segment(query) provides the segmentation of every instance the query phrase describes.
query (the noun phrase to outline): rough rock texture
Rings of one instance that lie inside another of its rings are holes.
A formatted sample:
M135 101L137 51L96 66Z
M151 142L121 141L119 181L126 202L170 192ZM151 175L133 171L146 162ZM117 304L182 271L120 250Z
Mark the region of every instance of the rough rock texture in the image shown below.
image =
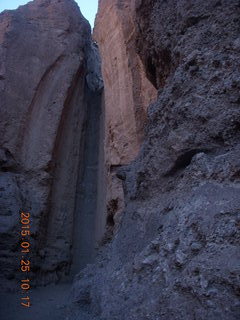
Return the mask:
M97 49L91 40L91 27L82 15L76 3L72 0L36 0L14 11L6 11L0 14L0 122L0 184L1 228L0 232L1 250L1 276L10 279L19 274L19 263L20 239L19 210L31 212L31 256L32 269L40 282L46 282L58 279L62 273L68 271L71 260L71 248L74 244L72 239L74 215L79 212L75 206L76 191L79 191L78 174L81 170L83 156L82 147L84 141L89 95L99 95L102 87L102 82L99 72Z
M149 79L158 90L158 99L148 109L148 122L145 140L137 158L131 165L119 169L118 174L124 185L126 206L120 228L113 240L102 250L96 263L79 274L73 290L74 302L83 308L88 308L97 319L118 320L128 319L141 320L195 319L200 320L237 320L240 316L239 287L240 267L239 263L240 255L239 245L240 235L240 147L239 143L240 131L240 87L239 70L240 44L239 21L239 0L186 1L182 0L140 0L130 2L135 10L136 38L136 51L140 55ZM108 74L119 79L123 76L121 70L109 64ZM105 19L111 31L111 20L116 18L110 8L105 8ZM109 44L108 54L115 51L119 41L116 35ZM114 103L116 122L121 120L118 110ZM119 8L124 8L126 2L118 0ZM106 97L112 93L105 92Z
M131 1L107 0L101 0L99 3L99 8L95 24L93 35L99 46L102 62L102 73L104 81L105 91L105 161L107 174L106 183L107 187L106 194L107 219L108 227L115 226L115 230L119 223L121 215L120 214L124 207L124 199L121 181L116 177L116 167L127 164L135 158L139 151L142 140L147 117L146 112L148 106L151 101L155 100L156 94L156 89L146 77L142 63L135 49L135 36L134 12Z

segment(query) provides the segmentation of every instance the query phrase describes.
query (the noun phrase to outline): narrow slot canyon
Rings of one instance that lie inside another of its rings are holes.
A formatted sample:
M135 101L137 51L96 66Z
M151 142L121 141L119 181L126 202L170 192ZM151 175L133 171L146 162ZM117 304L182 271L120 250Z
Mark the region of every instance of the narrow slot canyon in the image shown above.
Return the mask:
M92 92L86 85L85 89L86 109L86 119L84 125L83 144L83 148L80 149L83 155L80 162L76 192L74 225L73 250L73 257L71 269L71 274L75 275L89 263L93 262L95 248L97 244L96 240L97 216L99 188L98 184L100 155L102 144L100 141L102 112L102 92ZM103 184L100 188L104 188Z
M0 12L0 267L0 320L238 320L240 314L239 291L240 188L239 99L239 67L240 43L238 23L239 19L239 0L211 0L202 1L168 0L99 0L93 29L82 13L80 0L33 0L16 9Z

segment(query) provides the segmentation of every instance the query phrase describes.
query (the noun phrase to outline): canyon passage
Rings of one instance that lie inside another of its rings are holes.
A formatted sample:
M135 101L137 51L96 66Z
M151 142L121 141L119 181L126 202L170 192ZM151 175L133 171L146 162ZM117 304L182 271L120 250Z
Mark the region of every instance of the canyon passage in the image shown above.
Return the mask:
M240 150L239 146L240 110L240 65L239 0L186 1L182 0L100 0L93 32L74 0L35 0L15 10L7 10L0 13L0 264L0 320L42 319L87 320L237 320L240 316L240 252L239 248L240 212ZM30 307L25 307L20 303L29 301ZM28 213L30 218L23 218L22 213Z

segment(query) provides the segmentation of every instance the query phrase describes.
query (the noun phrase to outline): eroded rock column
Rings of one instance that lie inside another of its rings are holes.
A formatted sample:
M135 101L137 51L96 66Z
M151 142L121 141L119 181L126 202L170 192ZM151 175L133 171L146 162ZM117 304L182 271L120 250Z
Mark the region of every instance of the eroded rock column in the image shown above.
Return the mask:
M94 37L98 43L102 59L102 71L105 87L105 159L107 174L107 187L106 202L108 227L109 226L111 230L115 223L118 225L121 211L124 207L122 184L121 180L116 176L116 172L119 167L127 164L133 160L138 153L143 137L146 120L146 111L149 103L155 99L156 95L156 90L146 77L142 63L135 50L135 33L133 1L106 0L99 2L99 7L94 30Z

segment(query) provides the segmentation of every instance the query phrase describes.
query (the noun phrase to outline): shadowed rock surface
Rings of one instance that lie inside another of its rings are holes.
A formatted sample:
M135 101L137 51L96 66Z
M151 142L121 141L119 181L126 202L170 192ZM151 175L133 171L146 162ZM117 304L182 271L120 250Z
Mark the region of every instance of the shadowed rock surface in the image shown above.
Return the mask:
M137 29L135 34L136 44L135 50L139 53L149 79L158 90L158 99L149 108L145 140L137 159L130 165L119 169L118 176L123 180L126 208L123 214L121 226L112 242L107 245L99 255L98 262L79 274L73 290L74 301L84 308L88 307L98 319L118 320L129 319L133 320L206 319L237 320L240 315L239 290L240 259L239 240L240 202L239 195L240 185L239 174L240 170L239 125L240 116L239 101L239 65L240 49L239 26L239 1L150 1L139 1L131 1L134 8ZM116 1L120 7L124 10L124 1Z
M240 144L240 95L239 63L240 51L239 0L208 0L204 2L181 0L101 0L95 33L102 54L105 91L102 97L103 84L100 73L100 59L97 46L91 39L90 27L73 0L36 0L14 11L0 13L0 201L1 209L0 246L1 285L6 288L19 286L19 210L31 211L31 242L32 284L47 284L65 279L66 283L34 289L30 292L33 302L31 312L19 311L19 295L4 294L1 298L0 318L24 320L29 315L38 319L101 320L238 320L240 315L240 252L239 247L240 233ZM104 239L107 243L101 246L94 262L96 240L101 240L105 224L111 227ZM71 293L72 304L66 306L70 290L70 278L63 277L71 271L71 279L78 270L83 269L76 277ZM157 98L148 106L157 90ZM138 153L144 130L144 140Z

